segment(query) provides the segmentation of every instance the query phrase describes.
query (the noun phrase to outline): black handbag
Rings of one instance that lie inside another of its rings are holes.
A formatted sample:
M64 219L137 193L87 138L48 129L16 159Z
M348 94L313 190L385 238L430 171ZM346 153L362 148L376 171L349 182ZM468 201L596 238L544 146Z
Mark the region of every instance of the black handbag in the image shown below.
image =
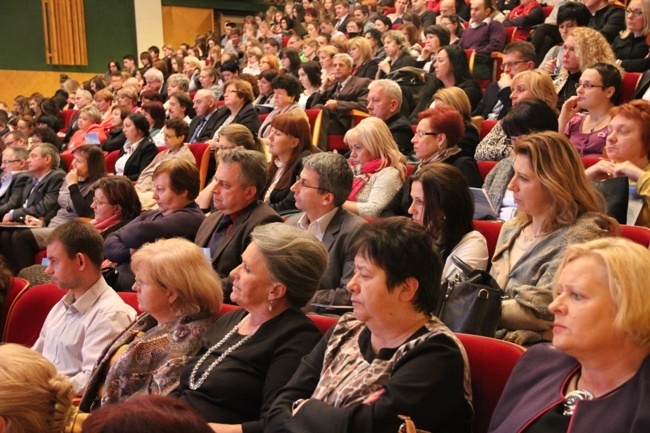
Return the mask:
M628 177L622 176L599 181L591 182L594 188L603 195L605 202L601 204L601 211L605 212L608 216L615 218L621 224L626 224L629 199L629 181Z
M453 280L445 279L441 285L443 298L439 301L439 308L436 316L454 332L458 332L485 336L494 337L499 319L501 315L501 304L502 292L498 284L487 271L473 269L458 257L452 255L452 262L461 271Z

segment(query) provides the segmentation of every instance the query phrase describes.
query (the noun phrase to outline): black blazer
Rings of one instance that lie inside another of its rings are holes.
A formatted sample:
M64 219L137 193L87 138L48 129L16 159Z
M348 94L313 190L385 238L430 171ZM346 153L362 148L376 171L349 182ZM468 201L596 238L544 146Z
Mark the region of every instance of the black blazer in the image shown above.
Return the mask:
M401 53L401 55L395 61L391 63L390 71L393 72L401 68L406 67L417 67L417 63L415 59L410 55L405 53ZM388 75L381 71L379 78L384 78Z
M143 169L149 165L158 153L157 147L149 137L145 137L130 156L126 162L123 174L131 180L136 181ZM125 153L124 147L121 148L118 158L122 157Z
M124 145L126 141L126 138L121 127L110 132L107 138L102 145L102 150L103 150L109 153L113 151L121 149Z
M375 79L377 74L378 66L377 62L371 59L371 60L359 66L353 73L353 75L358 77L365 78Z
M642 75L638 83L635 91L632 98L635 99L641 99L650 86L650 70L646 70Z
M511 91L510 87L506 87L500 90L497 82L492 82L487 87L482 99L472 113L472 116L482 116L485 120L499 100L502 103L503 107L499 113L497 120L501 120L510 109L512 102L510 98Z
M213 137L216 126L215 126L217 111L215 110L205 124L201 130L199 136L191 142L205 142ZM189 126L188 141L193 137L195 129L197 128L203 117L196 115L191 121Z
M7 211L17 208L22 205L23 190L32 177L30 173L26 171L13 174L10 184L5 192L0 198L0 218L2 218ZM31 182L30 187L31 189Z
M276 188L271 192L270 197L269 204L273 209L279 213L285 211L296 210L294 194L290 189L290 188L297 180L303 168L302 160L303 158L312 154L311 150L305 150L298 158L294 167L287 187L280 189ZM262 196L264 197L273 179L269 178L266 190Z
M246 103L241 109L235 117L232 123L240 124L248 128L254 136L256 136L261 126L261 120L255 108L252 103ZM212 135L208 138L211 138L214 133L225 121L231 113L227 107L221 106L208 122L211 123L214 119L214 127L212 130ZM204 128L201 135L202 135L206 128Z
M33 188L29 180L23 189L21 200L19 206L13 209L13 221L20 222L24 222L27 214L44 220L46 225L59 209L58 200L59 191L63 183L66 173L58 169L50 172Z

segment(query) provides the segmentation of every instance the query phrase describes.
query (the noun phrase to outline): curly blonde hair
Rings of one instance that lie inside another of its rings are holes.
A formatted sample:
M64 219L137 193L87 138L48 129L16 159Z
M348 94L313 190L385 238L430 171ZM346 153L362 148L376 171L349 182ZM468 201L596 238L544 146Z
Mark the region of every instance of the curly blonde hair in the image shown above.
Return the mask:
M59 433L63 432L67 422L74 394L74 389L67 377L57 373L56 369L52 363L36 352L17 344L5 344L0 346L0 413L7 421L7 433Z
M575 27L569 35L574 39L576 46L576 57L580 67L581 72L589 66L596 63L606 63L616 65L616 57L612 50L610 45L602 34L598 31L588 27Z

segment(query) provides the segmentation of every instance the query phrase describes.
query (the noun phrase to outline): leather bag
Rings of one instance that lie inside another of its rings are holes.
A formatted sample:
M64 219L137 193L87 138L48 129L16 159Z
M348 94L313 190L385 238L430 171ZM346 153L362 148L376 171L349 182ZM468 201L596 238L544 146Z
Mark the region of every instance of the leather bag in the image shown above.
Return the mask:
M494 337L499 319L501 315L501 304L502 292L498 284L488 272L481 270L473 269L458 257L452 255L452 262L461 271L454 280L445 279L442 284L442 296L436 316L454 332Z

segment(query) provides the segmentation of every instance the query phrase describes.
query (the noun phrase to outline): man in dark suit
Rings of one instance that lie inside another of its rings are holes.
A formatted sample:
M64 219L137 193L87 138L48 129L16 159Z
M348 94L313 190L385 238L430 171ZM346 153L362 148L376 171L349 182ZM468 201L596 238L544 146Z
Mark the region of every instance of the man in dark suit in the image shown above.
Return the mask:
M645 94L647 93L650 88L650 70L643 73L639 80L635 91L631 99L644 99Z
M374 80L369 86L368 103L368 111L371 117L377 117L383 120L388 127L401 153L408 157L412 153L413 147L411 141L414 135L409 119L401 113L403 97L401 88L396 82L386 79Z
M535 49L531 43L522 41L516 41L505 46L502 67L503 73L498 81L490 83L486 89L482 99L472 114L474 116L480 116L488 120L499 120L503 118L511 108L511 99L510 99L512 79L517 73L534 69L536 56Z
M16 208L20 206L24 187L31 178L31 174L26 169L26 163L29 153L26 148L20 147L9 147L2 152L2 164L0 167L2 171L2 175L0 179L0 218L2 218L7 211Z
M353 175L350 166L342 155L328 152L322 152L304 158L302 171L299 179L291 188L295 195L297 207L305 212L289 218L286 223L303 229L313 234L323 242L328 251L329 258L327 268L320 285L311 302L312 309L316 311L341 314L350 308L334 308L330 306L351 306L350 294L345 287L353 275L354 259L349 248L354 234L365 223L364 219L341 208L351 191Z
M334 11L336 16L336 20L334 22L334 30L344 33L347 33L347 24L350 19L349 8L349 4L348 0L336 0L334 3Z
M33 184L25 186L21 199L21 206L8 210L3 217L3 222L19 222L24 223L30 217L43 219L46 223L55 215L59 207L57 199L66 173L58 169L60 162L59 152L52 144L42 143L31 149L27 163L27 167L32 176Z
M217 101L213 92L208 89L199 89L194 96L194 108L196 112L196 116L191 121L189 129L189 143L202 142L212 139L216 126L216 116L213 116L217 109Z
M263 154L257 151L241 150L234 150L224 156L217 168L215 176L216 184L213 190L213 201L217 210L209 215L201 225L194 242L201 247L208 248L213 267L223 279L224 299L228 302L231 289L229 275L232 270L241 264L241 255L250 242L250 234L257 225L273 222L282 222L282 218L269 206L258 200L266 187L267 179L267 163Z
M352 75L353 65L353 59L347 54L336 54L333 61L334 74L326 79L319 92L314 95L311 108L323 108L323 130L330 134L343 135L352 125L352 117L349 111L356 109L367 112L367 104L368 86L371 81L367 78L360 78Z
M411 4L412 6L412 12L416 13L420 19L422 28L425 28L431 25L436 24L436 17L435 13L427 9L427 0L412 0Z

